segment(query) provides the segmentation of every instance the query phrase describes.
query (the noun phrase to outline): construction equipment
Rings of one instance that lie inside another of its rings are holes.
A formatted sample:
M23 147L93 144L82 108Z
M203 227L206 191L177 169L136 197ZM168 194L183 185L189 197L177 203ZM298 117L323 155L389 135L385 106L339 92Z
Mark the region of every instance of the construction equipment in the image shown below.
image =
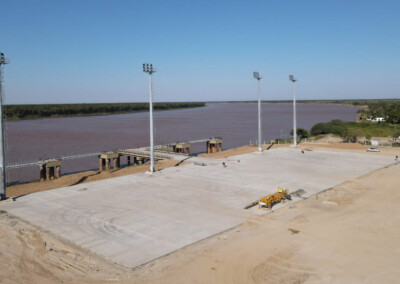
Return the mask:
M286 199L291 199L290 196L289 189L285 188L278 187L278 191L276 193L267 195L267 196L262 197L258 203L259 204L259 208L267 208L271 210L272 206L277 203L284 201Z

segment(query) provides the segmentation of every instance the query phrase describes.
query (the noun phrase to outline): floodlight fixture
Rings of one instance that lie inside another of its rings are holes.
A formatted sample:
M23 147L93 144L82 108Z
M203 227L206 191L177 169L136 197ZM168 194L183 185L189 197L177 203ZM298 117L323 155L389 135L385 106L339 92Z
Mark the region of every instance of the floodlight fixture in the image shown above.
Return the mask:
M150 173L151 173L155 172L154 161L154 147L153 118L153 104L152 83L152 74L157 71L156 70L153 66L152 64L145 63L141 66L143 66L143 72L145 72L149 74L149 89L150 93L149 104L150 124Z
M253 76L258 82L258 151L261 152L262 152L262 146L261 142L262 138L261 129L261 96L260 79L262 78L259 73L260 72L253 72Z
M0 53L0 65L2 65L9 64L10 62L8 58L5 58L4 53Z
M150 75L158 70L155 69L155 67L154 69L152 64L144 63L143 66L143 72L149 73Z
M289 80L293 82L293 83L297 81L297 77L296 79L293 75L289 75Z

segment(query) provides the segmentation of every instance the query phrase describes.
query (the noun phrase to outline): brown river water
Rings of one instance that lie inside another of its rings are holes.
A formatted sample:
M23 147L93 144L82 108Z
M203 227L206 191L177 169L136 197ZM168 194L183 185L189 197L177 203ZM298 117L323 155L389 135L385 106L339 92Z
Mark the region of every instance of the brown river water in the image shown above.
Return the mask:
M140 147L149 145L149 112L138 113L83 117L52 118L5 122L6 138L6 164L15 164L71 155ZM245 145L257 139L257 104L251 103L209 103L206 107L200 108L154 112L154 137L155 145L172 142L206 138L213 136L219 136L223 138L223 149L231 148ZM356 113L359 108L342 105L318 104L297 104L297 126L310 130L313 125L319 122L326 122L336 118L346 121L354 121L357 117ZM289 138L292 127L292 104L262 104L262 139L266 141L277 138ZM39 179L39 166L7 170L7 183L24 182ZM98 161L96 157L62 161L62 174L98 168ZM206 144L193 144L191 148L192 153L206 151Z

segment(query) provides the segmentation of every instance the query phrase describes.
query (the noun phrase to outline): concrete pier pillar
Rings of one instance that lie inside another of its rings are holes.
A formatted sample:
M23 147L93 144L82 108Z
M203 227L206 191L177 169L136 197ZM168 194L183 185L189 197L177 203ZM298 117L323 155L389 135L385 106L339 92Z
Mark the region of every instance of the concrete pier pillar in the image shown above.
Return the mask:
M41 181L46 180L50 180L56 177L58 177L57 178L61 176L61 160L52 159L50 160L46 160L45 163L41 164L40 167L40 179Z
M220 153L222 150L222 139L217 137L213 137L215 138L209 138L211 139L207 141L207 153L215 153L219 151Z
M56 166L55 170L56 168L55 176L56 178L60 178L61 176L61 167L60 166Z
M129 156L127 156L127 166L130 166L131 162L131 157Z
M190 150L189 146L186 150L186 152L189 156L190 154Z
M137 165L137 157L134 156L133 159L133 165Z
M117 169L118 167L118 165L117 158L112 159L113 161L113 169Z
M46 178L46 168L45 164L41 164L43 165L40 165L40 181L44 181Z
M55 168L53 167L49 167L50 171L50 178L51 180L54 179L55 173L54 169L55 171Z
M102 172L104 168L104 159L100 158L99 159L99 171Z
M50 180L50 168L46 166L45 170L46 168L46 180Z
M104 162L103 162L102 166L104 167L104 163L105 161L105 170L110 170L113 163L113 165L114 169L118 167L117 164L117 159L119 156L118 152L105 152L101 154L100 157Z

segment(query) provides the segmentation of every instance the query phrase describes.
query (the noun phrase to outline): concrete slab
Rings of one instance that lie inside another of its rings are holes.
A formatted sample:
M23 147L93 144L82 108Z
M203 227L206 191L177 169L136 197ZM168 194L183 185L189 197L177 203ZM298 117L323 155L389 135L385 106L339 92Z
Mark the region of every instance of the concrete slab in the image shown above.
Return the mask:
M288 187L292 191L300 188L305 190L308 196L392 163L392 157L327 151L307 151L303 155L299 149L287 148L280 148L260 153L252 153L220 160L201 158L191 158L196 164L166 169L153 175L140 174L122 177L37 193L17 198L16 202L1 205L1 209L5 210L107 258L129 267L135 267L178 249L240 224L251 214L262 214L266 212L255 208L244 210L245 205L267 194L276 192L278 186ZM222 167L222 161L226 164L226 168Z

